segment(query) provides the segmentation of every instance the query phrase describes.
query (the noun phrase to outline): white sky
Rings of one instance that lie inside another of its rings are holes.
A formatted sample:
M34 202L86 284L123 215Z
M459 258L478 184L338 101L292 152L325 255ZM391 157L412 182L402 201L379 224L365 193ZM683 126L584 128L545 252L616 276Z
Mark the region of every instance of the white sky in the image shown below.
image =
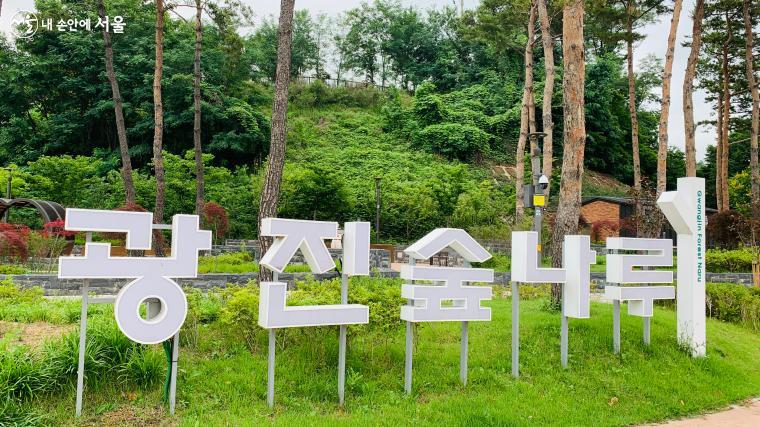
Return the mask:
M684 149L684 129L682 105L682 86L689 49L681 46L691 32L691 13L694 6L694 0L685 0L679 26L671 88L671 105L669 121L669 145ZM660 21L642 29L647 36L636 48L637 61L649 54L653 54L660 58L664 58L671 16L662 16ZM314 14L323 13L334 16L359 5L362 0L311 0L296 2L296 9L306 8ZM34 6L34 0L4 0L0 18L0 31L9 31L11 18L18 10L31 10ZM704 158L707 146L715 143L715 128L701 125L697 130L696 143L698 161ZM280 0L244 0L255 9L257 20L270 15L278 16ZM714 107L705 102L705 94L697 91L694 95L694 111L696 123L712 117ZM400 0L405 5L414 5L423 9L448 5L459 4L459 0ZM477 6L479 0L464 0L464 7L470 9Z

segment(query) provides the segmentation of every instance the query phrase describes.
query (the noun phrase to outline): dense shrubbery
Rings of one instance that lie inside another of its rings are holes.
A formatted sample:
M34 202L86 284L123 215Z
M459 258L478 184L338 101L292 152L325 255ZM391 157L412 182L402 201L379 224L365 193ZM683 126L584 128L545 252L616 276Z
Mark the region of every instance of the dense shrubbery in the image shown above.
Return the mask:
M706 252L706 259L707 271L715 273L726 272L751 272L753 262L757 262L756 253L750 247L732 250L711 249Z
M401 320L399 316L399 307L404 303L400 293L401 281L397 279L387 279L358 277L352 279L349 288L349 302L370 306L370 323L365 326L354 326L359 330L367 329L384 335L400 330ZM225 301L220 318L226 332L233 337L241 337L250 351L255 352L262 348L266 338L266 331L258 326L259 290L257 284L251 283L247 286L231 288L221 291ZM311 278L296 283L296 289L288 293L288 305L319 305L340 303L341 282L339 278L319 282ZM283 330L279 339L291 341L305 335L322 334L326 328L306 328L306 330Z
M516 141L515 129L519 129L519 115L509 111L515 107L508 102L509 96L508 90L495 86L475 85L460 91L443 94L437 93L434 84L427 82L419 86L411 102L407 103L402 95L396 91L392 93L382 110L384 118L384 129L402 138L412 141L414 145L428 152L442 155L447 158L465 161L479 160L485 156L505 159L505 151L511 154L511 150L504 150L507 134Z
M310 108L332 106L339 106L353 108L375 108L379 106L382 100L383 92L374 86L370 85L366 87L347 87L343 86L332 88L327 86L324 82L318 80L310 84L292 84L289 91L290 102L297 107Z
M706 287L707 299L707 309L708 315L724 321L743 324L755 330L760 330L760 288L748 288L744 286L733 284L722 284L708 283Z

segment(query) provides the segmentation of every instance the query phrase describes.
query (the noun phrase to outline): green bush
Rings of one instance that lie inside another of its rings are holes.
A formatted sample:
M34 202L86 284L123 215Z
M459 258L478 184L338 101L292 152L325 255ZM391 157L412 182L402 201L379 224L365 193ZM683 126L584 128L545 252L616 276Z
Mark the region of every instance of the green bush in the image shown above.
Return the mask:
M707 283L706 288L707 299L706 297L707 311L708 315L724 321L743 324L756 331L760 330L760 289L752 288L748 288L744 286L735 284L723 284Z
M233 337L238 336L242 337L248 348L252 353L258 350L265 334L264 330L258 326L259 288L252 280L247 286L232 288L226 290L226 305L222 308L220 319L225 328L226 333Z
M246 252L231 252L213 256L204 256L199 258L198 272L202 274L211 273L228 273L232 274L258 272L259 270L258 264L254 262L250 253Z
M28 271L23 267L18 265L0 265L0 274L6 274L11 275L24 274Z
M756 260L755 255L750 248L743 248L739 249L728 250L720 249L709 249L706 253L706 259L707 271L715 273L726 272L751 272L753 260Z

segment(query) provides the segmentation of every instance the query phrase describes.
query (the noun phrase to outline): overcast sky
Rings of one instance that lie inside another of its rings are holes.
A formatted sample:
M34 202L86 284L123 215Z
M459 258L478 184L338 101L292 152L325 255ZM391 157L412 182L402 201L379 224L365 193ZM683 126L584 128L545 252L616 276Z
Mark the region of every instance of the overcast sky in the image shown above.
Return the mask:
M685 0L679 27L672 80L671 107L669 121L669 145L684 149L684 130L682 106L682 86L689 49L681 46L691 32L691 12L694 6L694 0ZM637 61L649 54L653 54L660 58L664 58L670 22L670 15L642 30L648 36L635 49ZM307 8L312 14L325 13L333 16L360 4L362 0L310 0L296 2L297 9ZM4 0L2 14L0 18L0 31L9 31L12 16L20 10L31 10L34 6L34 0ZM253 7L257 20L270 15L276 17L279 10L279 0L244 0ZM715 144L715 131L714 127L700 126L697 131L696 144L698 160L704 157L707 146ZM705 103L704 93L698 92L694 96L695 121L698 122L712 117L713 106ZM420 8L425 9L447 5L459 4L459 0L422 0L418 1L402 0L403 5L415 5ZM468 9L476 7L480 0L464 0L464 7Z

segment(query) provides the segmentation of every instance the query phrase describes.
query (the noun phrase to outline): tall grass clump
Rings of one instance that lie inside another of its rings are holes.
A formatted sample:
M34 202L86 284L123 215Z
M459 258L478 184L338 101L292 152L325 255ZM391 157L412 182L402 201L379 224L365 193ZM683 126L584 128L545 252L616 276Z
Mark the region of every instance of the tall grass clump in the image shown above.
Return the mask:
M214 256L204 256L199 258L198 272L202 274L211 273L225 273L234 274L259 272L259 265L254 261L250 253L246 252L234 252L232 253L225 253Z
M81 304L79 300L71 299L62 299L52 300L44 297L42 289L38 287L23 288L9 280L0 281L0 320L25 323L40 322L47 322L57 324L69 324L77 322L80 316ZM113 308L100 305L92 305L87 308L90 315L99 314L110 312Z

